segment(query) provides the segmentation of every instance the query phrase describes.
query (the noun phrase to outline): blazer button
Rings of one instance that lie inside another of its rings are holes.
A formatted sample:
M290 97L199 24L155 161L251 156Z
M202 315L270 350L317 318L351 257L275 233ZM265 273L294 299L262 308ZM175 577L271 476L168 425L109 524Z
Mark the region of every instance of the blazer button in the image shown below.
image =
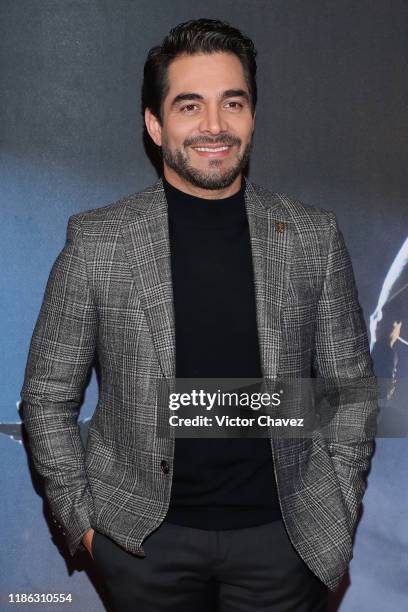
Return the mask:
M170 470L170 468L168 462L166 460L162 460L161 463L161 469L164 474L168 474Z

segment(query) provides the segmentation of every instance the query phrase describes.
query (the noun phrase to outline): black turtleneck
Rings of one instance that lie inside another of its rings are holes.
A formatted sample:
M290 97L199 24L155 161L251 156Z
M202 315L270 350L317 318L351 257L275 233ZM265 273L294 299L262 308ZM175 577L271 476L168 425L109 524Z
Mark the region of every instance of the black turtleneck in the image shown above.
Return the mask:
M255 295L249 229L245 204L245 180L238 192L229 197L221 199L202 199L178 190L163 178L168 210L176 338L176 378L262 378L256 319ZM169 509L165 521L205 529L222 529L241 528L265 523L281 518L275 483L270 442L268 438L176 438L172 489Z

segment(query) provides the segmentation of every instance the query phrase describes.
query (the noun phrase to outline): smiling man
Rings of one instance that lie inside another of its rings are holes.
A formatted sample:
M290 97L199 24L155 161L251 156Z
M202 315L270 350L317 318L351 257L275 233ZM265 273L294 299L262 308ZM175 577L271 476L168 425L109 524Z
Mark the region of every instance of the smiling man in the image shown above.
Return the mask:
M307 438L276 439L272 426L264 437L186 438L161 435L160 422L169 415L158 394L159 382L176 379L348 378L371 381L373 374L366 332L347 249L333 213L304 204L255 185L243 176L250 154L257 100L255 50L252 41L235 28L217 20L201 19L178 25L146 58L142 98L145 124L152 141L162 150L163 174L156 184L109 205L74 215L69 220L66 244L53 266L31 344L22 394L22 413L35 465L45 480L45 490L56 522L66 536L70 554L87 549L111 595L113 609L119 611L160 612L326 611L328 589L336 590L352 556L352 539L373 446L368 425L375 406L373 401L339 401L330 428L337 433L349 425L365 434L350 440L326 439L317 431ZM82 446L76 421L89 370L96 359L99 369L100 398L90 425L86 449Z
M218 51L211 54L205 53L178 56L168 67L168 91L158 117L148 106L145 111L146 126L154 142L162 148L165 179L182 191L203 198L217 199L229 197L239 190L242 173L248 163L255 120L255 111L252 104L249 86L246 82L242 63L236 55Z

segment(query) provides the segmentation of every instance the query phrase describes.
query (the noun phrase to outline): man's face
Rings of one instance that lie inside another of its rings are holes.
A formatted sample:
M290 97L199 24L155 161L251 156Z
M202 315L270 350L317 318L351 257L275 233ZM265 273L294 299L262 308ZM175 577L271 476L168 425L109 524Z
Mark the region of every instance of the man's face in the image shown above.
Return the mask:
M162 124L146 109L146 127L155 143L162 147L165 177L175 186L184 191L205 197L223 197L239 189L242 170L248 162L255 119L252 115L250 95L240 60L232 53L215 53L178 56L168 67L169 89L163 103Z

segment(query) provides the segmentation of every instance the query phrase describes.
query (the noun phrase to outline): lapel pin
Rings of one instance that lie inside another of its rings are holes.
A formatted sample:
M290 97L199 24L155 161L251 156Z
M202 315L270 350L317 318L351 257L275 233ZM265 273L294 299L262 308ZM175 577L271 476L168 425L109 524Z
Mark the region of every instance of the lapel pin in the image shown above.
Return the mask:
M278 233L284 233L285 229L285 223L281 221L275 221L275 228Z

